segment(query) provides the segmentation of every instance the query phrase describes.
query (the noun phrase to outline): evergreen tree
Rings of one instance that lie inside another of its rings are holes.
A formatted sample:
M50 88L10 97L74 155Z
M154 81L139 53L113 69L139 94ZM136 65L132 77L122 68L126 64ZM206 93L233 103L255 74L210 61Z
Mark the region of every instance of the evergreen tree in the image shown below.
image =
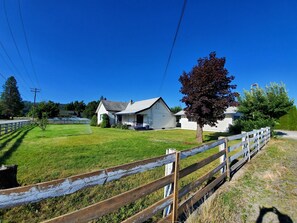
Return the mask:
M1 115L8 118L12 118L20 114L24 106L22 99L17 86L17 82L15 78L12 76L8 78L3 87L3 92L1 95L1 101L0 99L1 107Z

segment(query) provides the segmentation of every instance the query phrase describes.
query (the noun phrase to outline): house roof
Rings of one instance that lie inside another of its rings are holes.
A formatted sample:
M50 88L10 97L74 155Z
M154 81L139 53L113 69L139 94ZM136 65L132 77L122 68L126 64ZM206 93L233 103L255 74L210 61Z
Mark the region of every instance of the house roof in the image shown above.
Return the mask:
M225 114L233 114L238 113L238 108L236 107L228 107L224 113ZM185 111L183 110L180 111L173 115L178 116L185 115Z
M103 104L106 110L109 111L114 111L116 112L124 110L127 107L128 103L126 102L119 102L104 100L102 100L99 105L96 111L97 112L98 112L100 105Z
M125 110L124 110L120 112L116 113L117 115L128 114L135 114L148 109L152 107L157 101L161 99L165 104L168 107L161 97L157 97L159 98L155 98L139 101L137 101L131 104L132 103L129 103Z
M106 110L111 111L121 111L125 109L127 107L128 103L126 102L116 102L112 101L102 100L102 102Z

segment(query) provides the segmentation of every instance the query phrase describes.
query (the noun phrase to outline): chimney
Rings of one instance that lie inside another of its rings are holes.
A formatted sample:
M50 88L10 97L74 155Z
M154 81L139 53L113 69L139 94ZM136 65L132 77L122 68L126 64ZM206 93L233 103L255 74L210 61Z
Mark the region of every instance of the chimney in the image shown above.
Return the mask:
M131 99L129 103L132 105L134 103L132 99Z

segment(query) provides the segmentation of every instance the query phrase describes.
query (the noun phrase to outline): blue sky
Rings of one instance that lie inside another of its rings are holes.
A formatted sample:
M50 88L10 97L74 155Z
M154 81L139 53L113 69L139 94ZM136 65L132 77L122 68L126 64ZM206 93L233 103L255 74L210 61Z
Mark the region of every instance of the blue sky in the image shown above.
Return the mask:
M7 77L14 74L19 84L19 89L24 100L33 100L33 95L30 91L31 87L41 88L41 93L37 95L37 100L51 100L56 102L65 103L75 100L83 100L87 102L100 99L101 94L108 99L118 101L139 100L162 96L169 106L182 105L181 100L179 77L183 71L188 72L197 62L198 58L207 56L211 51L216 51L218 57L226 57L226 67L235 78L238 93L256 83L263 87L271 82L282 82L286 84L290 97L297 100L296 76L297 72L297 0L269 1L200 1L188 0L185 13L162 90L160 91L161 82L183 3L181 0L147 1L137 0L116 1L82 0L53 0L49 1L31 0L20 0L25 28L37 76L33 72L27 49L18 9L18 0L6 0L7 15L17 44L28 71L28 76L18 55L9 31L2 0L0 4L0 40L21 74L16 72L2 48L0 46L0 72ZM4 85L4 79L0 77L0 85Z

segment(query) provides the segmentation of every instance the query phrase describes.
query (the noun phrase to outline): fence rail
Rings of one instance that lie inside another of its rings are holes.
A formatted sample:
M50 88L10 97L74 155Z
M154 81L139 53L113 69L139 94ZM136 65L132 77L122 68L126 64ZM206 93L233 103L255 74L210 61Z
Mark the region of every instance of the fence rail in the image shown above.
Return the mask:
M11 120L9 121L0 121L0 136L17 130L18 129L26 125L28 125L32 122L29 120Z
M214 142L210 143L194 148L182 151L174 151L166 155L105 169L47 182L26 186L2 190L0 190L0 208L6 208L39 201L47 198L67 195L89 186L102 185L108 182L120 179L127 176L139 173L166 165L166 173L164 177L155 180L147 184L135 188L118 195L83 208L46 221L44 222L87 222L115 211L122 207L150 194L162 188L165 189L164 198L153 204L147 208L137 213L122 222L142 222L148 219L164 210L164 216L159 222L176 222L179 216L185 212L189 212L189 207L203 199L226 180L230 180L232 174L253 157L270 139L270 128L265 128L220 139ZM179 187L180 179L196 171L220 158L220 164L215 167L200 178L180 188ZM184 168L180 170L180 161L197 154L204 152L218 146L220 147L218 152L206 158ZM240 140L242 141L229 147L229 141Z

